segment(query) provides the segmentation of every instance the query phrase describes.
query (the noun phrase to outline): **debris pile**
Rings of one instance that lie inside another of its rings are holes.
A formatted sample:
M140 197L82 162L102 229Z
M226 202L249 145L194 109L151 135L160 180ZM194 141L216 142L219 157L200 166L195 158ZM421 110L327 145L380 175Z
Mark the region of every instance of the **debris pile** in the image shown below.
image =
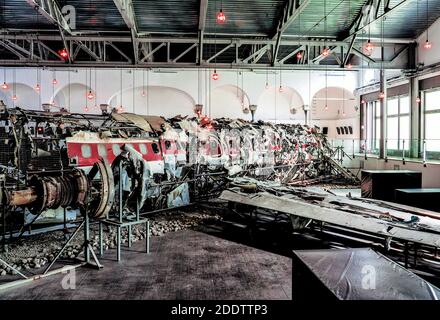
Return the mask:
M9 249L7 253L0 253L0 257L19 271L30 269L40 269L51 261L62 247L65 240L64 235L62 231L55 231L55 232L40 234L24 240L18 243L8 245ZM154 237L160 237L170 232L174 232L185 229L195 228L200 225L221 219L217 214L211 214L201 210L195 212L177 212L170 215L158 215L150 220L150 234ZM62 258L75 258L83 252L81 246L82 238L80 233L63 252ZM116 228L104 228L103 248L106 250L116 248ZM144 225L132 227L132 241L135 242L146 238L146 231ZM96 224L91 231L92 246L96 252L99 252L99 238ZM5 266L0 265L0 275L15 274L15 271ZM128 243L128 231L123 228L122 235L122 244Z

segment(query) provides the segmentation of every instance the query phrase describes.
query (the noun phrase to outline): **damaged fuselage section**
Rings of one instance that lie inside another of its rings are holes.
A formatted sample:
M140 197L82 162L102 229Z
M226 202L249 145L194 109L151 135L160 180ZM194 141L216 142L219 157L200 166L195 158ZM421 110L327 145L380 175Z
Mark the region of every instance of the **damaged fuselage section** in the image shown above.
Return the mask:
M94 115L73 114L66 112L52 113L17 109L3 109L1 116L0 139L4 151L0 157L2 180L1 198L2 204L31 217L31 221L37 221L51 210L78 212L86 205L90 216L97 219L107 217L116 209L128 212L138 209L143 212L186 205L192 202L220 194L232 177L246 176L292 184L327 178L338 173L330 161L332 150L324 135L320 133L318 128L301 125L278 124L259 122L253 123L242 120L177 117L170 119L159 117L114 112L110 114Z

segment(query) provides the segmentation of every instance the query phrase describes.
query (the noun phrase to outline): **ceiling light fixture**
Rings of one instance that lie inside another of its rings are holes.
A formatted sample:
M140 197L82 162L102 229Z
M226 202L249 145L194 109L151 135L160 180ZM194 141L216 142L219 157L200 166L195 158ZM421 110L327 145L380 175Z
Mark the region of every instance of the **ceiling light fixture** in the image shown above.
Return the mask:
M426 5L426 42L425 40L424 48L428 50L432 48L432 44L429 40L429 23L428 25L429 17L429 0L427 0Z
M59 50L58 53L64 60L67 60L69 55L68 54L67 50L65 49L67 48L63 48Z
M2 85L2 89L4 90L8 90L9 87L7 83L5 81Z
M213 74L212 75L212 80L217 81L219 78L219 74L218 74L216 69L215 69Z
M425 50L426 49L430 49L432 48L432 44L427 38L424 45Z
M87 97L90 101L91 100L94 98L94 95L90 89L87 95Z

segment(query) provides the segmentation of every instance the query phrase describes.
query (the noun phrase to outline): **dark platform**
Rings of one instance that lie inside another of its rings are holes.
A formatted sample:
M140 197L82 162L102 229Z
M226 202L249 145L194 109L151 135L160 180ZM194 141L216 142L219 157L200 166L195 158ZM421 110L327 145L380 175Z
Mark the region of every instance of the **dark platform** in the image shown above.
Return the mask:
M403 170L361 170L361 196L364 198L369 198L387 201L395 202L395 189L422 188L422 173L417 171Z
M440 201L439 203L440 195L440 188L418 188L416 189L396 189L395 196L395 202L406 205L433 211L440 212Z
M346 300L438 300L440 296L440 290L418 276L382 255L369 248L360 248L356 249L330 250L304 250L294 251L293 266L293 300L302 300L317 301L321 299Z
M165 236L152 238L150 255L145 254L145 241L135 242L131 249L123 247L122 254L122 262L115 262L115 250L108 250L100 261L105 266L101 271L85 268L76 269L76 290L64 290L61 285L64 274L55 275L34 282L30 284L0 292L0 299L52 299L56 300L71 299L181 299L185 300L206 299L291 299L291 261L289 257L282 256L196 231L186 230L166 234Z

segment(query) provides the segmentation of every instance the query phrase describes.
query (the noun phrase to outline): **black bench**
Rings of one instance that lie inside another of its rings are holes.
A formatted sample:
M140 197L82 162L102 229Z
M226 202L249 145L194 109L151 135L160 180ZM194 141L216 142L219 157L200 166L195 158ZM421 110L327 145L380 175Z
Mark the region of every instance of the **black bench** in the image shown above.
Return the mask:
M434 211L440 212L440 201L439 203L440 195L440 188L415 188L413 189L396 189L395 194L395 202L401 204Z
M387 201L395 202L395 189L422 188L422 173L418 171L402 170L361 170L361 196L364 198L369 198Z

